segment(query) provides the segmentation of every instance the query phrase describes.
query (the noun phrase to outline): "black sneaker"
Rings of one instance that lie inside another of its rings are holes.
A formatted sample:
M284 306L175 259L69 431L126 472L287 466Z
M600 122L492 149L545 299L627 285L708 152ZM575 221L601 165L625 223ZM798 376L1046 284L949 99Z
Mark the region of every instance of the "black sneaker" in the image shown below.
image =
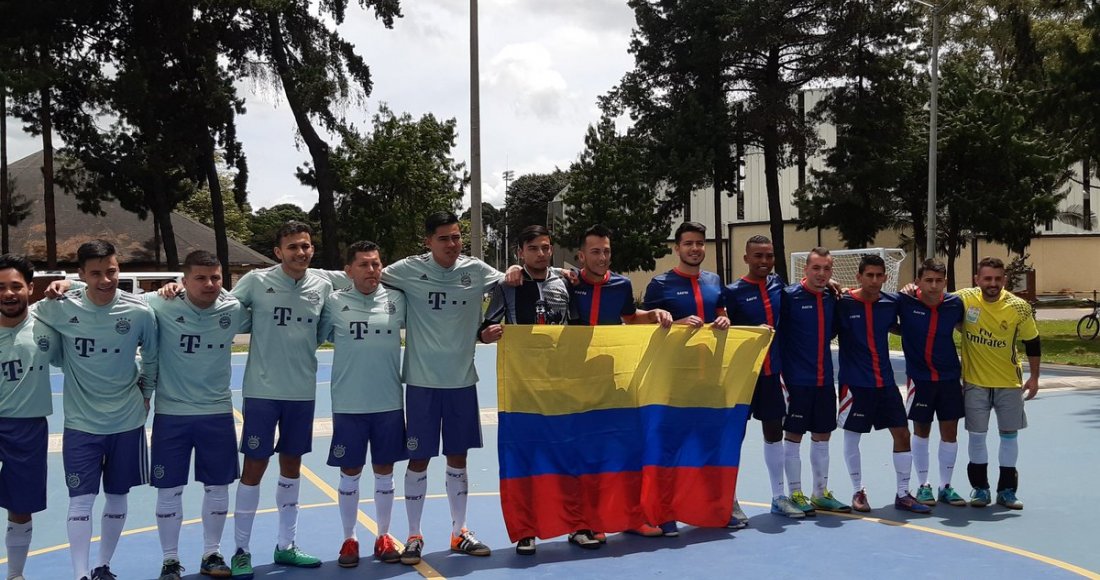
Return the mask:
M178 560L174 559L166 559L163 563L159 578L159 580L181 580L181 575L184 569Z
M536 551L535 537L526 537L528 538L523 538L516 543L516 553L519 555L534 555Z
M92 570L91 580L117 580L117 576L111 572L108 565L103 565Z
M423 538L420 534L409 537L401 554L400 560L402 564L413 565L420 563L421 559L421 555L423 548Z

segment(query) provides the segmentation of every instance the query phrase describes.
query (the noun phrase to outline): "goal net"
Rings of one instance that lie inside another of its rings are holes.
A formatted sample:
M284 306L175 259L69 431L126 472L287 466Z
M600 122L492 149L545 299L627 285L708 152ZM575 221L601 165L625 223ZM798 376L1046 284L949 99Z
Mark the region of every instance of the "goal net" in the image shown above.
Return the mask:
M886 265L887 280L883 287L883 291L894 292L898 289L900 265L906 256L905 250L894 248L868 248L866 249L840 250L831 250L830 252L834 259L833 268L833 277L842 287L851 288L858 288L856 277L860 260L863 255L870 254L881 256ZM793 252L791 256L791 279L800 279L808 257L809 252Z

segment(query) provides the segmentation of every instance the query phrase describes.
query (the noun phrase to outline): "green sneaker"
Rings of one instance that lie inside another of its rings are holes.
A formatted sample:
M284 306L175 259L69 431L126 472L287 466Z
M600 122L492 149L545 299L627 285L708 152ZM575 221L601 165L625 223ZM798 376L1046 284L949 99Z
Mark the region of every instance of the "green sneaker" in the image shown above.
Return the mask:
M274 563L282 565L305 568L313 568L321 566L321 560L300 550L297 545L292 543L286 549L281 550L276 546L274 553Z
M804 494L802 491L796 491L791 494L790 499L795 506L802 510L805 516L812 516L816 513L814 505L810 501Z
M997 504L1010 509L1017 510L1023 509L1023 504L1016 496L1015 489L1008 488L997 492L996 501Z
M952 486L947 485L939 490L938 499L939 502L947 503L953 506L963 506L967 505L966 500L960 496Z
M813 496L810 501L816 509L827 512L844 513L850 513L851 507L836 500L831 491L825 489L820 496Z
M930 485L928 484L924 484L919 487L915 498L918 503L928 506L934 506L937 502Z
M254 576L254 572L251 563L251 557L250 553L238 548L231 559L231 574L233 578L240 580L251 580Z

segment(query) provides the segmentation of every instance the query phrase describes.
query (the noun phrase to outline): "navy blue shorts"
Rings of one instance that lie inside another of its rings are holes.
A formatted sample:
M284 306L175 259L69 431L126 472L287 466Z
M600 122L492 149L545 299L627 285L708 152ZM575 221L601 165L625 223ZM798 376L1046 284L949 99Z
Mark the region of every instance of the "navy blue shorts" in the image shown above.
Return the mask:
M933 414L940 421L958 420L965 415L963 388L959 378L951 381L930 381L910 380L906 402L908 410L908 418L914 422L929 424L933 422Z
M407 432L406 446L409 458L414 460L427 459L438 455L441 434L443 442L443 455L465 455L469 449L482 447L482 438L480 422L480 412L477 399L476 386L457 388L430 388L408 385L406 389L406 404Z
M403 409L374 413L333 413L333 431L327 463L331 466L344 468L361 467L366 463L368 443L370 448L371 463L375 465L388 465L407 459L405 421Z
M893 386L880 388L872 387L849 387L843 384L840 389L840 398L838 420L840 427L846 430L861 433L869 433L873 428L878 430L901 427L907 427L907 418L899 389Z
M195 454L195 480L207 485L227 485L239 478L239 463L233 414L226 414L188 416L156 414L153 421L151 451L151 481L154 488L171 488L187 485L192 449Z
M47 469L48 425L45 416L35 418L0 418L0 506L13 514L28 514L43 511L47 506Z
M778 374L760 375L756 383L750 406L753 418L762 421L772 421L784 419L787 412L786 398L783 385Z
M292 401L257 398L244 398L243 408L244 422L242 430L240 451L247 457L257 459L268 459L276 452L293 456L301 456L312 451L312 431L315 401ZM279 439L275 440L276 425L278 425Z
M801 434L809 433L829 433L835 430L837 426L836 403L836 392L832 386L785 385L788 397L786 417L784 421L784 431Z
M62 449L66 483L70 497L99 493L101 477L104 493L117 495L129 493L130 488L148 483L148 459L144 426L123 432L105 435L93 434L73 429L64 429Z

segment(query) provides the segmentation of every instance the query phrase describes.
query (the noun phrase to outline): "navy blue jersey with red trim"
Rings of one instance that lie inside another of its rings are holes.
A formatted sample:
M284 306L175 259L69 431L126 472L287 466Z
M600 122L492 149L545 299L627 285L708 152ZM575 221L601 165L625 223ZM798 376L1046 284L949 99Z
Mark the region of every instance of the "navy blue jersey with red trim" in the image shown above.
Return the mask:
M757 282L744 277L723 288L723 298L728 316L732 325L747 326L767 325L778 330L780 322L781 305L784 292L784 284L778 275L772 273L764 280ZM782 369L782 357L779 337L775 337L766 356L761 372L765 376L779 374Z
M820 293L806 288L802 282L785 287L781 304L778 337L781 343L783 380L787 385L821 386L833 387L834 383L833 367L830 341L835 337L834 317L836 302L835 294L829 288Z
M636 311L632 286L628 278L608 271L601 282L592 285L581 271L578 275L578 282L570 287L571 304L575 307L578 318L570 321L571 324L596 325L623 324L623 317L632 317Z
M899 303L895 294L881 292L878 300L868 301L861 297L857 291L844 294L837 303L836 324L839 337L839 368L838 379L842 385L854 387L897 387L889 355L889 331L897 323Z
M648 310L660 308L668 311L674 321L693 315L700 317L707 323L713 322L723 308L721 281L714 272L702 271L697 275L686 274L674 269L656 276L648 284L642 306Z
M939 304L932 306L927 305L921 300L919 292L917 296L899 295L899 317L901 325L903 351L905 356L907 374L910 379L926 381L944 381L957 380L961 375L961 365L953 337L954 327L962 322L965 311L963 301L957 296L947 293Z

